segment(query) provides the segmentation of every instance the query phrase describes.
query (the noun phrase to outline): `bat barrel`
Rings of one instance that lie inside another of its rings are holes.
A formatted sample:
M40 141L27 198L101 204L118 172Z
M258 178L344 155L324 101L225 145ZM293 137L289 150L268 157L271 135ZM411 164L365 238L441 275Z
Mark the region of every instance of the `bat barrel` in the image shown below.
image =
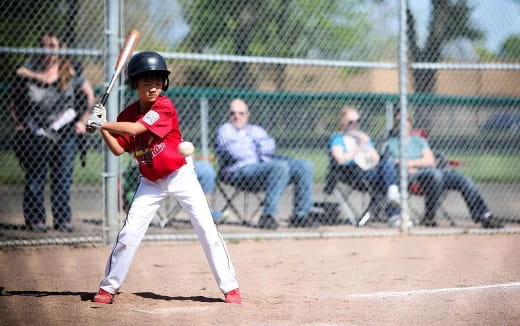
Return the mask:
M128 35L126 39L123 47L120 52L118 59L116 63L115 70L111 78L103 96L101 100L101 104L104 105L106 104L109 95L123 69L126 62L133 52L136 45L140 37L140 33L138 31L132 30Z

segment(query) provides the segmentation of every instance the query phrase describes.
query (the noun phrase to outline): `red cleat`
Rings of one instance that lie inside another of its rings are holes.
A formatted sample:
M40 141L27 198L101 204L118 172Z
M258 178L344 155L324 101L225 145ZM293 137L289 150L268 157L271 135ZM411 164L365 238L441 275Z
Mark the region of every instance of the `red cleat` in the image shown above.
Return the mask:
M225 302L228 303L237 304L241 304L241 297L239 289L238 288L225 293Z
M115 295L104 290L100 288L96 294L93 299L93 303L94 302L106 304L112 304Z

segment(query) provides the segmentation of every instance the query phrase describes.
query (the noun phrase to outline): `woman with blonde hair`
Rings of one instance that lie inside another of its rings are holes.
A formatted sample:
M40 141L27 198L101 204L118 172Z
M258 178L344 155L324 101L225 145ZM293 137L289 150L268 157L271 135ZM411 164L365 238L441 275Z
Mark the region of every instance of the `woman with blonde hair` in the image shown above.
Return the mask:
M25 186L23 202L23 210L26 226L34 232L47 232L44 198L44 190L47 174L50 170L52 211L54 219L54 229L69 232L73 230L71 222L70 193L74 160L77 149L77 135L85 133L87 120L90 114L88 109L94 103L94 93L91 85L83 75L79 67L75 67L67 56L52 52L66 47L55 33L47 33L42 36L41 47L48 51L28 61L16 70L16 75L11 90L10 109L16 133L14 148L20 164L25 174ZM88 101L80 106L77 99L82 95Z
M389 224L393 226L398 226L400 221L399 215L400 211L399 205L400 197L398 186L397 170L394 161L387 159L381 159L379 154L376 150L372 141L368 135L359 129L360 114L353 106L344 106L340 113L338 120L338 131L331 136L328 146L331 164L325 191L331 193L337 182L344 182L356 188L368 184L368 190L372 196L373 200L384 200Z

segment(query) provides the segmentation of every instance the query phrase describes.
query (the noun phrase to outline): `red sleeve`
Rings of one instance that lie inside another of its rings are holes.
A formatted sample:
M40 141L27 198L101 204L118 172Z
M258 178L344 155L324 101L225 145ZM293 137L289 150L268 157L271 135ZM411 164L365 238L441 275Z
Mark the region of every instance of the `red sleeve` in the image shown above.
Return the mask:
M166 97L159 97L150 109L143 117L137 121L142 124L152 133L162 139L169 133L171 132L174 126L178 124L178 117L175 109L172 102Z
M117 120L119 122L136 122L137 118L138 103L136 102L129 106L118 115ZM131 136L119 135L115 135L116 139L120 145L125 151L131 153L134 151L134 147Z
M117 136L116 137L116 141L117 140L119 144L124 150L126 152L132 153L134 150L132 143L130 139L130 136L125 136L119 135Z

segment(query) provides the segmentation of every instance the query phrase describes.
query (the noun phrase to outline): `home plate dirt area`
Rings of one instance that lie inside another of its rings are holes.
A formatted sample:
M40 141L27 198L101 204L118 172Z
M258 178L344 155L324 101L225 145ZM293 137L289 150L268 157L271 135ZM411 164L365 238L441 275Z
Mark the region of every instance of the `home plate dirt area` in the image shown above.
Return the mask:
M157 325L384 325L518 325L520 318L520 234L463 234L440 236L398 236L316 239L292 239L227 241L229 252L237 273L243 298L243 305L225 304L210 270L198 241L143 243L137 252L126 280L112 306L90 302L100 283L111 247L74 247L5 248L0 251L0 312L2 325L101 325L105 324L140 325L150 322Z

